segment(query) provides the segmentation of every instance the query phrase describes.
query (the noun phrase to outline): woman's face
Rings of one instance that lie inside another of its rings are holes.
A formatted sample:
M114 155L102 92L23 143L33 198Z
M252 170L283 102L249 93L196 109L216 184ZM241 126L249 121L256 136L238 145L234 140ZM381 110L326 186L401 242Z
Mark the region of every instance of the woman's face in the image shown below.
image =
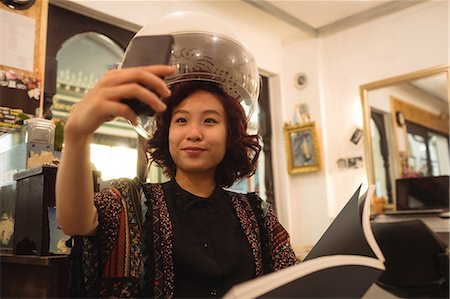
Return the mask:
M227 117L223 106L218 97L211 93L199 90L193 93L185 99L177 106L173 110L169 131L169 151L176 166L177 174L183 173L187 175L191 174L214 175L217 165L221 162L225 155L227 138Z

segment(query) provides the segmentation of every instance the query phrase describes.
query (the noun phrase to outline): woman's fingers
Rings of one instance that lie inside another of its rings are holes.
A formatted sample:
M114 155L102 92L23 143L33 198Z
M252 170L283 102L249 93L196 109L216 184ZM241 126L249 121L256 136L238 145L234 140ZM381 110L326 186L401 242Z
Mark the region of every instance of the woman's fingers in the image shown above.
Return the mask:
M66 122L65 133L69 133L73 136L89 136L99 127L105 122L112 120L117 117L121 116L129 120L134 124L136 124L137 117L131 108L124 104L116 101L101 101L91 97L92 98L86 98L75 105ZM103 94L100 93L94 96L100 96Z
M135 124L136 122L136 115L132 109L127 105L119 101L122 100L135 98L148 105L157 112L161 112L165 110L166 106L159 98L156 94L136 83L130 83L112 87L105 87L91 90L83 100L79 104L79 111L86 115L90 115L92 118L97 119L97 122L93 127L116 117L123 117ZM92 124L96 122L95 120L92 120Z
M154 91L162 97L166 97L170 95L170 91L167 87L164 81L161 77L175 73L175 68L170 66L160 65L155 65L153 66L149 66L115 70L110 71L105 74L100 81L99 84L103 86L116 86L129 83L138 83Z
M144 69L153 73L158 76L164 76L173 74L176 72L176 68L174 66L164 65L148 65L150 66L145 66L143 67Z
M157 112L161 112L165 110L166 106L155 93L140 85L135 83L131 83L127 84L124 84L106 89L102 92L102 96L107 99L115 100L132 99L137 99L144 103L148 105Z
M109 105L110 106L108 110L109 112L110 110L111 114L107 116L104 122L113 120L117 117L123 117L128 120L134 125L137 125L137 117L133 110L126 105L116 102L110 102Z

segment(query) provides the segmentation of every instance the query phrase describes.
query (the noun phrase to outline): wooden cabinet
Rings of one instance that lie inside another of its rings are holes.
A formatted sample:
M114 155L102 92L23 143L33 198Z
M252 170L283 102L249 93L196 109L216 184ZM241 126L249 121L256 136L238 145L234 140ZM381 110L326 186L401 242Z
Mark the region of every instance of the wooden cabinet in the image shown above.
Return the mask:
M70 273L70 261L68 257L64 255L58 256L54 256L16 255L0 253L1 267L1 298L67 298L68 294Z
M15 174L14 178L17 182L17 190L15 210L15 220L13 242L13 254L26 255L50 256L56 251L50 252L51 242L56 242L59 240L52 237L51 232L57 230L57 225L55 221L50 221L50 215L49 208L55 207L55 184L57 171L57 167L43 165L38 167L26 170ZM99 188L97 181L100 175L99 171L93 171L94 192L98 192Z

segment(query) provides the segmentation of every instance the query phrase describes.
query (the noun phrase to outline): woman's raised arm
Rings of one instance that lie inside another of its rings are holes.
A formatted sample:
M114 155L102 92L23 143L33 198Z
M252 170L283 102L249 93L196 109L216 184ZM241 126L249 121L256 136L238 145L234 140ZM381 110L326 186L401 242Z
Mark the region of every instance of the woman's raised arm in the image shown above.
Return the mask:
M135 98L149 105L156 113L165 110L165 105L160 101L159 96L166 97L170 95L170 91L160 77L174 73L174 67L160 65L108 71L74 108L65 124L64 147L60 164L58 168L56 183L56 191L57 221L67 235L90 235L95 234L98 223L98 215L93 200L94 196L92 171L90 160L90 141L95 130L105 122L121 116L136 124L136 116L132 109L120 101L124 99L131 99ZM149 89L155 90L154 94Z

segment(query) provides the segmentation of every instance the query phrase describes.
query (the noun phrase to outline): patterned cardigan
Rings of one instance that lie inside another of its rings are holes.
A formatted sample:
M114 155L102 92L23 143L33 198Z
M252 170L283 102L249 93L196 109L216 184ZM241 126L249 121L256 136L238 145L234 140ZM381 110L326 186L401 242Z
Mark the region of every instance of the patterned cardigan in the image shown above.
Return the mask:
M96 236L84 237L75 237L75 245L71 252L72 266L72 278L70 295L76 297L136 297L141 296L159 298L174 298L174 276L172 244L172 226L169 215L165 195L161 184L142 184L138 180L120 179L113 182L111 187L95 195L95 204L99 212L99 225ZM290 245L289 236L279 222L275 213L271 207L254 193L244 194L226 191L231 201L254 256L256 276L261 275L293 265L298 262Z

